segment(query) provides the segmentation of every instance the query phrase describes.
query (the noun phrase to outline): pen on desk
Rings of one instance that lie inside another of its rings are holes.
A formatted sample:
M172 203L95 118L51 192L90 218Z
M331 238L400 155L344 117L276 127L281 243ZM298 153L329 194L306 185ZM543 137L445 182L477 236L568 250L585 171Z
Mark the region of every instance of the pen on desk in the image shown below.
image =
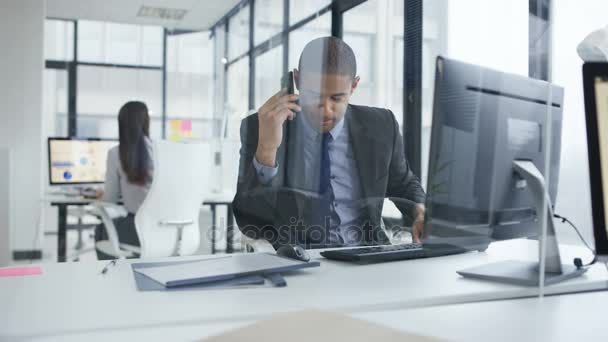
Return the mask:
M102 269L100 274L105 275L108 271L110 267L116 265L116 260L112 260Z

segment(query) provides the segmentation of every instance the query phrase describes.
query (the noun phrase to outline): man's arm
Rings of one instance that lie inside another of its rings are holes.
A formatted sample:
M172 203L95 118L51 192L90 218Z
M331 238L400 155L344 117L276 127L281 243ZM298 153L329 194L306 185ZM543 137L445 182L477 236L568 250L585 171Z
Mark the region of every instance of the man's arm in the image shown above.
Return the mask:
M294 116L293 111L302 110L295 102L297 95L287 94L282 90L269 99L259 110L257 114L243 120L241 126L241 145L239 165L239 175L236 195L233 201L233 211L241 231L249 237L256 239L265 238L274 232L273 223L276 216L277 192L272 190L277 184L278 163L276 155L282 140L283 124L286 120L292 120Z
M426 196L419 179L413 172L410 167L405 156L403 141L398 124L395 119L393 114L391 114L393 125L393 149L389 170L389 176L387 190L387 197L391 197L391 199L404 216L412 218L413 224L413 229L412 233L414 241L418 241L421 236L424 222L425 207L424 206Z
M269 188L273 186L272 182L276 177L267 178L263 170L266 166L257 164L261 167L260 171L256 168L255 153L257 146L258 137L257 130L258 121L253 116L245 119L241 121L240 136L241 144L239 160L239 172L237 186L237 191L233 203L233 210L238 226L242 233L253 239L258 239L262 237L264 227L269 227L273 225L271 213L268 212L268 208L260 208L260 200L255 197L262 197L265 188ZM269 196L269 192L264 195Z

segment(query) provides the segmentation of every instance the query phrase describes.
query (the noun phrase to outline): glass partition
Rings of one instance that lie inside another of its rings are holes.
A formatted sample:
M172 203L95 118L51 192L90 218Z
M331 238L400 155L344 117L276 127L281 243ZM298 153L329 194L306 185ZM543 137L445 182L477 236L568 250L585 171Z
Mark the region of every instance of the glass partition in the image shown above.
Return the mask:
M592 238L586 156L581 75L577 46L588 33L606 25L601 14L605 6L600 0L579 4L517 0L426 0L419 3L387 0L353 1L347 6L328 6L332 1L270 1L242 2L208 31L186 32L155 27L85 21L74 23L48 21L48 35L56 38L46 46L47 60L72 60L73 46L60 37L73 35L72 24L78 32L76 121L79 135L115 138L117 133L116 111L130 98L145 100L151 112L153 137L160 137L176 120L191 121L193 137L212 141L213 194L227 194L235 220L234 231L245 234L234 241L238 252L257 239L276 249L286 245L299 245L315 252L331 248L395 245L419 248L451 247L446 254L472 253L489 262L521 259L532 262L547 260L542 269L558 269L556 242L574 244L580 239L567 226L553 222L553 213L567 216L581 225L583 238ZM57 97L70 89L69 67L51 63L65 71L49 73L48 87L61 87ZM50 104L52 120L65 132L68 107ZM461 269L478 275L488 270L469 269L481 263L463 263ZM277 93L283 87L294 94ZM217 242L231 237L216 235Z
M162 66L162 28L155 26L144 26L83 20L78 22L78 60L83 62L154 66Z
M82 65L77 68L79 77L77 106L78 112L77 124L79 135L83 137L118 138L118 112L122 105L133 99L137 99L146 103L148 107L150 116L150 137L155 138L161 137L161 113L162 73L158 70L138 70L126 68L112 68Z
M255 88L256 97L254 107L257 108L261 107L267 99L274 95L277 91L277 85L280 85L280 81L282 76L282 68L276 68L275 66L282 64L283 50L283 46L278 46L263 54L256 57L256 70L260 70L260 72L256 73Z
M45 59L52 60L64 60L69 61L74 59L74 50L73 46L74 42L74 22L70 21L54 20L45 20Z
M242 233L250 238L266 240L276 248L285 245L300 245L310 249L351 246L390 244L392 231L382 221L382 208L385 198L390 198L406 219L407 225L415 227L409 241L419 242L423 235L425 194L421 183L404 158L404 145L400 126L390 109L367 107L375 103L350 103L351 96L359 91L359 83L372 67L368 49L360 45L363 67L359 68L359 54L344 40L327 36L306 41L300 53L298 67L291 80L287 78L283 88L292 88L295 94L276 93L280 88L278 81L259 108L256 115L249 116L241 123L241 145L237 191L233 204L237 223Z
M297 23L302 20L322 9L326 6L331 4L331 0L311 0L307 1L289 1L289 11L290 15L289 20L290 25Z
M420 93L404 94L404 67L414 55L406 50L417 45L404 39L405 7L392 1L369 0L343 13L344 39L312 36L298 41L297 56L290 45L289 63L301 61L294 75L294 95L275 93L256 85L257 115L248 117L241 123L241 145L238 182L234 210L240 230L250 238L268 241L276 248L286 244L303 246L310 249L420 243L437 255L491 250L498 251L512 241L527 246L520 252L500 254L510 260L522 258L534 266L542 259L541 269L551 271L559 268L556 230L561 227L553 223L553 205L557 202L564 112L564 86L529 77L538 66L531 62L537 54L551 54L550 46L531 55L529 36L534 24L528 1L425 1L422 20L420 85ZM421 104L420 171L413 168L405 141L413 141L402 133L407 117L415 117L416 113L404 113L404 98L414 102L417 95ZM539 284L539 272L533 277L523 274L512 282ZM488 270L463 268L467 276L483 277ZM256 78L274 73L257 62L256 56ZM542 42L550 42L548 31L537 36ZM507 266L503 265L489 271L504 272ZM565 275L571 268L563 266Z
M236 14L228 20L228 26L227 34L228 48L228 54L226 57L231 60L241 55L249 50L249 26L250 10L248 5L240 8Z
M284 0L259 0L255 2L254 14L255 12L254 28L255 26L254 35L254 45L257 45L279 33L283 30L283 8Z
M293 68L297 68L299 58L303 48L310 41L316 38L323 37L331 35L331 13L329 12L318 17L299 28L289 33L289 55L288 70L292 70ZM297 2L302 5L309 2Z
M220 118L214 116L214 91L213 40L209 38L209 31L192 33L171 35L167 37L167 68L166 85L167 89L166 108L166 127L170 128L171 120L183 120L191 122L191 139L210 141L214 137L214 127L219 126Z
M46 69L45 72L45 111L46 120L44 121L44 133L50 136L67 136L67 121L68 91L67 87L68 79L67 71L63 70Z
M528 76L528 1L476 0L440 1L423 0L424 12L423 23L422 78L422 179L426 177L432 117L435 62L438 55L445 56L466 62L524 76Z

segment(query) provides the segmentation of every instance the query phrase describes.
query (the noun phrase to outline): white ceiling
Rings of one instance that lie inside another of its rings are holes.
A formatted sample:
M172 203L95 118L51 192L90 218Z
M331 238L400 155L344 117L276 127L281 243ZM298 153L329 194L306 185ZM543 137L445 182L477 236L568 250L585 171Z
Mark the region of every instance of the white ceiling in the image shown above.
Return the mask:
M82 19L146 25L156 25L170 28L192 30L205 30L209 28L241 1L239 0L46 0L47 17L70 19ZM181 21L136 17L142 5L153 7L159 7L189 10Z

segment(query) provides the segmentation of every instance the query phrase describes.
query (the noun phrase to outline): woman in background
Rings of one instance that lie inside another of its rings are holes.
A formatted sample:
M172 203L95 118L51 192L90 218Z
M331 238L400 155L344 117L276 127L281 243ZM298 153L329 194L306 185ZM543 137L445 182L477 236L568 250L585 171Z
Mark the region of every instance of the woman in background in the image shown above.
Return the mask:
M104 191L99 193L98 197L107 202L122 202L129 215L114 220L120 243L124 243L134 246L141 246L135 229L134 216L141 205L147 194L151 183L153 173L152 146L149 136L149 129L150 121L147 107L144 102L132 101L122 106L118 116L119 138L119 145L109 150L107 158L106 173ZM95 231L95 241L108 240L107 233L103 225L98 225ZM97 256L99 260L114 259L114 257L97 250Z

